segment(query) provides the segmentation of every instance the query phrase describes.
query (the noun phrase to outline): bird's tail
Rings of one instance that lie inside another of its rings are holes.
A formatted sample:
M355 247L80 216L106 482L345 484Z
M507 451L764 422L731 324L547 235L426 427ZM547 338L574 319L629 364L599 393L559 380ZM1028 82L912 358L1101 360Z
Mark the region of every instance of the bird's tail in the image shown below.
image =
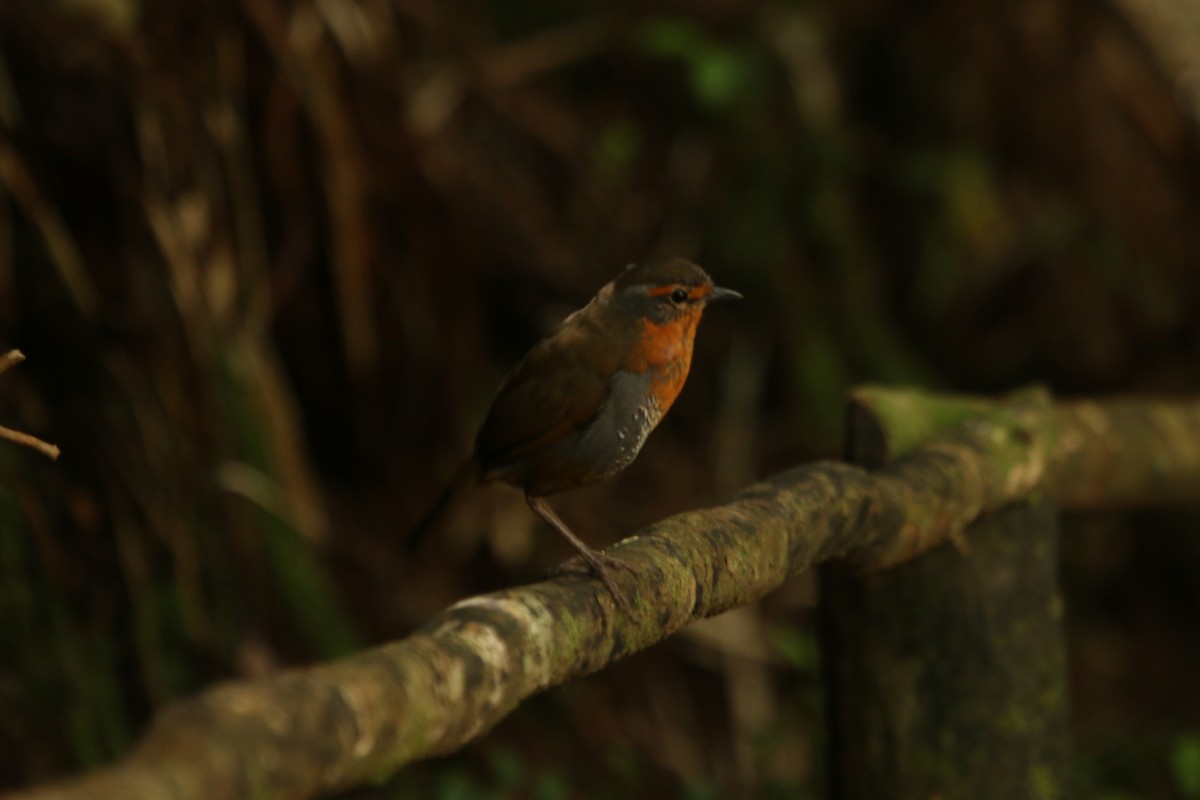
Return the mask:
M478 483L480 478L480 467L478 459L473 456L457 469L440 496L419 520L408 535L405 544L406 551L410 553L415 551L440 519L464 494Z

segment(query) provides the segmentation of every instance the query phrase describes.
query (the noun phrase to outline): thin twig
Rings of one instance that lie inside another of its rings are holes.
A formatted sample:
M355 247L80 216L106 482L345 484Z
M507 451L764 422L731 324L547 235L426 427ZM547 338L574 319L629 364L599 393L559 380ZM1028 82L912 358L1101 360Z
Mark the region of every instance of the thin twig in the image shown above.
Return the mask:
M19 350L13 349L0 356L0 374L2 374L10 368L24 361L26 356Z
M19 431L0 426L0 440L4 440L33 449L45 455L52 460L57 460L60 454L60 447Z
M0 439L36 450L53 460L57 460L60 454L60 449L55 445L19 431L0 426ZM0 355L0 374L25 360L24 354L17 348Z
M40 234L49 257L77 309L90 319L95 316L99 303L99 294L74 237L53 200L46 195L16 148L0 139L0 186L10 194L27 219L31 220Z

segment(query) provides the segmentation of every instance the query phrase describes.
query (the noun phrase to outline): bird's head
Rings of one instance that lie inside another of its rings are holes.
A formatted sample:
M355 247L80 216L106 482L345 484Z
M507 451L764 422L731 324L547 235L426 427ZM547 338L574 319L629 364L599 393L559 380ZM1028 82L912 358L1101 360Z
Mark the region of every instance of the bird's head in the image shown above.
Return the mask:
M682 258L670 257L629 265L610 285L612 302L624 312L658 325L699 317L708 303L723 299L739 299L743 296L736 291L716 286L710 276L699 266Z

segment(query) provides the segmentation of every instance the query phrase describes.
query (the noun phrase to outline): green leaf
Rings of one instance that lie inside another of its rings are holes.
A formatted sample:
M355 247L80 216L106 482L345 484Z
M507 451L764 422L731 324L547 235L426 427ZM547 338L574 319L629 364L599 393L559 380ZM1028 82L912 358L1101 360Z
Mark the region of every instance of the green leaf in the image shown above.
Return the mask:
M732 50L719 47L709 47L697 54L692 63L691 81L693 93L700 104L711 110L717 110L727 108L740 96L746 87L749 71L747 63L739 54Z
M1182 796L1186 798L1200 798L1200 734L1188 734L1180 737L1176 742L1170 756L1171 766L1177 788Z
M696 51L706 47L706 38L690 20L667 17L657 17L646 21L640 28L636 37L637 42L644 51L656 56L688 61Z
M770 633L770 642L773 648L795 669L802 671L815 671L819 664L819 649L814 635L809 632L788 628L779 628Z
M524 778L524 768L519 754L511 749L504 748L493 752L490 758L490 762L497 789L512 791L518 788Z
M658 17L645 22L639 29L635 39L640 47L650 55L679 62L686 68L691 91L697 103L711 112L727 109L743 96L752 82L755 65L751 55L712 37L690 20L668 17Z

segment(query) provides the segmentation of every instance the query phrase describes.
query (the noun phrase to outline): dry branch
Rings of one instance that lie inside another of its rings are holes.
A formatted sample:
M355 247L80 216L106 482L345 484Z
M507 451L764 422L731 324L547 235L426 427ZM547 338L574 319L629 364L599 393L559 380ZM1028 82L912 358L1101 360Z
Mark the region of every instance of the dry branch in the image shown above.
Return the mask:
M842 463L824 462L796 468L749 488L727 505L672 516L617 545L621 557L639 567L637 576L620 576L638 612L629 618L619 613L599 583L576 575L466 600L435 617L412 637L329 664L287 672L271 679L223 685L166 710L130 755L104 771L14 796L28 800L305 797L386 777L411 760L455 750L493 725L525 698L653 644L693 621L763 597L791 575L836 557L867 568L886 566L925 550L988 512L1041 491L1074 506L1109 497L1122 504L1200 499L1200 403L1051 405L1044 391L1026 392L1005 403L864 389L855 402L902 408L903 414L875 413L879 426L909 426L878 441L930 441L872 472Z
M6 441L38 451L52 460L57 460L60 454L60 450L57 446L25 433L5 427L0 426L0 440ZM24 354L20 350L14 349L0 356L0 375L25 360Z
M5 427L0 426L0 439L5 441L32 449L43 454L52 460L58 460L61 450L55 445L28 434Z
M12 367L22 363L25 359L24 355L20 350L14 349L0 355L0 374L2 374Z

